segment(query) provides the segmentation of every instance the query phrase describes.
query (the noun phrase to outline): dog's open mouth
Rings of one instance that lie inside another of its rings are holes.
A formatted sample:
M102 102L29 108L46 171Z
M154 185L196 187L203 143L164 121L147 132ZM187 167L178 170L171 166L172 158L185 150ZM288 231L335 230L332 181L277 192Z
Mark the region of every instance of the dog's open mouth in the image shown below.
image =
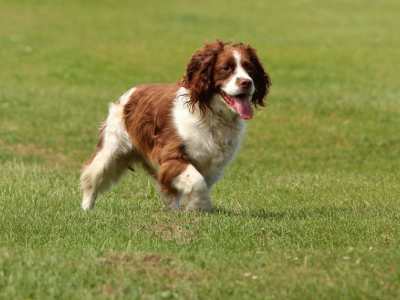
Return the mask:
M220 91L220 95L229 106L238 113L241 119L247 120L251 119L253 115L253 111L249 99L249 95L246 93L242 93L234 96L230 95L229 95L223 91Z

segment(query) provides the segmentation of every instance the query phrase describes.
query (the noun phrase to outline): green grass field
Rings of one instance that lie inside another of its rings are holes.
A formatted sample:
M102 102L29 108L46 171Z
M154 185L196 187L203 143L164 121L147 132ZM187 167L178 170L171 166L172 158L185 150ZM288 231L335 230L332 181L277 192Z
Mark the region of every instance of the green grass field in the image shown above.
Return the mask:
M399 49L400 5L397 0L373 1L230 1L225 3L213 1L71 1L0 0L0 299L400 299L400 126ZM214 203L218 209L214 214L172 213L164 211L153 185L143 171L128 174L121 183L103 196L93 212L85 213L80 210L79 173L82 162L88 158L97 140L97 126L106 117L107 105L131 86L138 83L175 81L181 77L190 55L205 42L216 39L247 42L256 48L274 81L267 107L258 111L254 120L250 121L241 151L213 192Z

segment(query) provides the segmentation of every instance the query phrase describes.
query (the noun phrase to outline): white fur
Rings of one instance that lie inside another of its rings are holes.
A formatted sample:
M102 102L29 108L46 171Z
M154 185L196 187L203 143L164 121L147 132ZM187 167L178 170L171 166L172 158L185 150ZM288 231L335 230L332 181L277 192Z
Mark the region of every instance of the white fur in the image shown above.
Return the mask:
M244 127L244 123L233 109L223 100L219 94L214 95L211 101L211 111L202 116L197 105L194 111L189 110L187 103L189 99L190 91L184 88L180 88L177 93L172 114L174 123L178 133L184 143L186 152L198 169L191 165L180 175L174 181L175 186L182 195L182 201L187 201L186 209L211 209L211 204L209 194L209 190L212 186L221 176L224 168L233 157L239 146ZM242 93L242 89L237 85L238 79L247 79L251 81L251 89L249 95L249 99L255 90L252 78L248 74L241 65L241 57L239 52L235 51L233 53L236 63L236 67L234 72L230 79L222 86L222 90L229 95L236 95ZM190 192L192 190L197 192Z
M134 92L136 88L134 87L130 89L122 95L119 99L119 103L123 106L127 105L126 104L129 100L131 96Z
M237 85L238 79L246 79L251 81L251 89L249 94L253 94L255 90L254 84L252 79L242 66L241 61L241 56L239 52L235 50L234 49L233 54L236 63L236 67L234 72L230 79L221 87L222 90L229 95L233 96L242 93L242 92L241 88Z
M172 184L174 188L178 190L180 194L178 199L176 199L175 206L179 208L179 201L182 201L185 205L186 210L194 210L199 209L207 211L211 209L211 204L210 200L208 187L206 182L204 178L193 165L189 164L185 170L173 180Z
M233 157L239 146L244 127L244 123L239 117L236 112L231 109L217 93L211 100L211 112L201 115L198 106L192 112L187 105L190 95L189 90L182 87L177 92L172 112L173 121L177 131L184 143L186 152L197 168L190 164L185 170L173 180L172 184L179 192L175 199L165 199L167 205L171 208L179 208L180 201L185 205L187 210L199 209L204 210L211 210L211 204L209 190L222 174L223 169ZM104 190L119 178L126 169L126 161L121 163L121 159L126 159L133 149L133 145L125 127L123 112L124 107L136 89L132 88L120 97L119 101L110 105L109 113L104 126L103 146L90 163L83 170L81 177L81 187L83 192L82 209L87 210L93 208L98 193ZM239 63L233 77L243 76Z
M82 209L87 210L93 208L98 192L104 190L112 183L118 180L118 179L125 169L123 165L119 163L122 158L132 150L132 143L127 132L124 121L123 113L123 109L135 89L133 88L121 96L118 102L110 104L108 116L104 125L103 140L103 146L90 163L84 169L81 176L81 187L83 192Z
M216 182L221 175L224 167L233 157L239 145L244 126L244 122L233 112L232 112L221 98L216 94L212 100L211 105L213 112L209 112L202 116L197 107L193 113L188 108L187 103L189 95L189 91L184 88L180 88L177 93L172 113L175 126L179 135L183 140L187 154L195 163L203 177L209 188Z

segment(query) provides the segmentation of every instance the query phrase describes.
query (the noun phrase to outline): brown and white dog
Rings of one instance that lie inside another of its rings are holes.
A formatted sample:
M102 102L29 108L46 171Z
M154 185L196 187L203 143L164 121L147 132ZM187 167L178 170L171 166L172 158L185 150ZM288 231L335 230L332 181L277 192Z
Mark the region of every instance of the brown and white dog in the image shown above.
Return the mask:
M132 88L122 95L117 102L111 104L108 116L100 130L100 138L95 153L83 168L81 176L81 186L83 193L82 208L85 210L93 208L98 193L105 190L112 183L116 182L123 172L138 162L155 178L160 188L161 195L166 205L171 208L183 207L187 210L203 210L208 211L212 209L209 193L212 186L220 177L225 166L233 157L239 145L244 125L243 120L251 119L253 115L252 105L264 105L263 101L268 92L271 82L255 53L254 49L247 45L240 43L235 44L218 41L206 45L194 53L187 67L185 76L180 82L172 84L158 84L140 85Z

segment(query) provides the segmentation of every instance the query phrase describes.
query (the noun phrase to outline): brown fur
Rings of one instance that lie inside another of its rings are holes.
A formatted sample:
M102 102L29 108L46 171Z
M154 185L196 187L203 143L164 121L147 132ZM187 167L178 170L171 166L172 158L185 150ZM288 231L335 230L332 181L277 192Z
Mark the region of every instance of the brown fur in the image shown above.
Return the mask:
M254 49L247 45L227 43L217 41L206 45L194 53L187 67L185 76L179 84L154 84L137 86L124 107L123 113L127 132L133 144L133 152L119 154L114 159L113 163L101 172L107 172L106 176L102 176L96 183L100 190L122 174L122 172L134 162L141 162L145 168L158 182L163 192L169 196L175 196L177 192L172 185L172 181L187 168L188 164L192 164L197 168L196 163L192 161L185 151L185 147L174 126L171 114L177 91L182 86L190 90L190 97L187 103L193 112L197 106L203 114L209 113L210 105L213 95L219 92L221 87L233 74L235 67L235 61L232 55L232 49L240 51L243 67L253 79L255 87L255 92L251 100L254 105L264 105L263 100L268 93L271 81L257 57ZM93 205L97 191L92 185L94 176L89 168L81 177L82 186L85 193L88 205ZM87 164L91 163L96 154L102 149L104 142L104 125L100 130L100 138L93 156Z
M264 69L257 56L255 49L248 45L238 44L241 46L235 46L241 48L242 58L242 63L245 69L249 74L253 78L255 87L255 92L253 96L252 101L255 106L259 105L264 107L264 100L268 93L271 85L271 80L268 74Z
M187 67L185 76L182 81L184 87L191 91L191 99L189 104L193 108L197 103L204 114L209 107L210 100L213 94L217 93L224 80L230 77L234 70L235 63L232 56L232 49L239 50L245 63L244 64L245 69L253 79L256 90L251 101L255 106L259 105L264 106L264 99L268 93L271 85L271 79L264 69L257 56L255 51L251 46L240 43L233 44L223 42L218 40L215 42L206 44L194 53ZM231 66L231 69L223 69L227 66Z
M220 87L232 74L236 65L231 54L233 49L240 51L245 68L253 79L256 89L252 101L254 105L264 105L263 100L267 93L271 82L258 59L254 49L247 45L226 43L217 41L206 45L194 53L187 67L186 73L180 84L162 84L142 85L137 87L124 109L125 122L127 130L137 151L137 160L141 160L144 166L158 181L163 192L173 194L177 193L171 185L173 179L183 171L190 162L195 165L185 153L183 142L177 134L170 115L174 99L177 91L181 85L190 90L190 100L188 104L192 109L197 105L203 113L207 112L212 95L218 92ZM227 66L232 65L228 70L223 69Z
M163 191L169 193L173 193L177 192L171 187L171 181L185 169L188 163L188 158L185 153L183 143L177 134L172 122L170 114L177 89L180 87L176 84L160 84L158 85L146 85L138 86L125 107L124 112L126 127L134 146L138 151L141 158L143 158L143 164L150 173L157 178ZM158 172L155 170L159 167Z
M216 88L214 84L213 76L214 72L214 67L219 54L221 53L224 47L224 43L220 41L216 41L216 42L208 44L194 53L187 67L183 82L184 87L191 91L191 99L189 103L193 110L194 107L197 103L204 114L209 107L209 103L213 94L216 92Z

